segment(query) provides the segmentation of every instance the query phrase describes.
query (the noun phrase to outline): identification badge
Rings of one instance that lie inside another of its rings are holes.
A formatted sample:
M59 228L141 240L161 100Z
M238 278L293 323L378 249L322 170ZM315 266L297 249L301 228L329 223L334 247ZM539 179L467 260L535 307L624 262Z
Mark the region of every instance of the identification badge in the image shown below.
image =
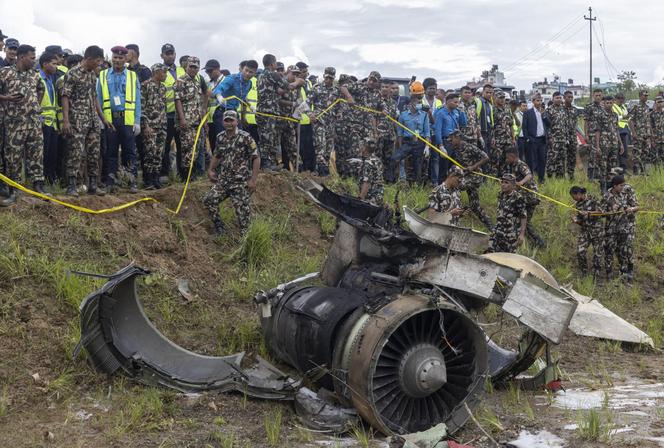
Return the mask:
M113 102L115 106L120 106L122 105L121 98L117 95L113 97Z

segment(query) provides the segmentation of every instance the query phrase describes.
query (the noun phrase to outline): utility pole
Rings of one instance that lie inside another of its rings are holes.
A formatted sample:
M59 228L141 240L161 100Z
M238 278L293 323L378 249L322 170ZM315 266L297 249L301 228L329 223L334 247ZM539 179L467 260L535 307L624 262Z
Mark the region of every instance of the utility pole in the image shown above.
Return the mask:
M589 41L590 63L590 67L589 74L590 72L589 87L589 96L592 102L592 86L593 82L592 67L592 56L593 52L592 41L592 23L598 19L592 16L592 7L588 6L589 16L587 17L584 15L585 20L589 21Z

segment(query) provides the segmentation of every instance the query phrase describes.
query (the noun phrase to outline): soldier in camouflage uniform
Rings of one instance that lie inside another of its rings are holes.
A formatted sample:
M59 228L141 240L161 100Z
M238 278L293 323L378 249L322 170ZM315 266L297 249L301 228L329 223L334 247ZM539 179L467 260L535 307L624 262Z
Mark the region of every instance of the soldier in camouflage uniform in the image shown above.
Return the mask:
M645 174L645 164L651 161L652 134L650 113L650 109L647 103L649 93L646 89L639 92L639 103L633 106L629 112L628 117L634 145L632 161L634 174Z
M62 131L67 138L66 175L68 180L67 195L78 196L76 184L82 162L85 162L89 179L88 194L102 194L106 192L97 186L100 152L100 118L106 128L112 126L103 116L96 94L97 77L96 73L103 61L103 50L95 45L85 49L84 58L79 65L70 69L64 77L61 93L63 109L63 120Z
M187 177L192 160L196 138L197 129L207 112L207 95L202 90L201 84L198 74L200 66L200 58L189 56L185 62L186 66L185 73L177 79L174 88L174 95L176 111L178 119L178 126L182 148L182 157L180 178L184 181ZM204 144L205 140L201 135L198 142L198 146L195 150L200 151Z
M293 171L297 171L298 167L298 150L297 131L298 123L290 120L280 119L276 119L276 142L280 147L281 160L284 168ZM282 94L279 100L279 115L286 117L293 117L297 103L298 94L296 90L286 89ZM293 82L300 76L300 70L295 64L287 67L285 78L289 84Z
M448 140L455 152L457 161L464 167L464 172L463 181L461 189L467 193L469 201L469 210L474 213L489 231L494 226L480 204L479 189L485 181L484 177L476 173L482 173L482 166L486 164L489 160L488 155L475 144L470 143L462 138L462 131L458 129L448 135Z
M391 97L391 85L386 82L381 84L381 93L385 106L385 115L378 117L377 130L378 128L378 142L377 155L381 158L383 165L383 176L386 182L395 182L396 178L396 174L395 170L391 168L390 158L394 154L396 142L395 124L390 118L394 120L398 120L398 113L396 101Z
M493 135L495 143L492 149L492 154L489 154L490 158L490 164L486 170L493 175L499 175L503 170L505 156L504 154L507 149L516 145L513 128L513 118L510 110L506 105L506 96L503 91L499 90L494 93L495 104L494 109L494 126Z
M563 107L567 115L567 121L565 134L566 138L565 149L567 174L570 179L573 179L576 165L577 145L577 134L576 130L579 113L573 104L573 93L567 90L564 94L564 103Z
M360 154L360 146L362 141L368 137L377 140L379 136L378 129L378 123L380 116L376 113L385 113L386 109L384 100L380 93L381 75L376 71L371 71L365 83L354 81L349 78L345 78L343 83L340 77L340 87L345 87L349 93L349 97L354 105L370 109L375 112L369 112L356 107L351 107L349 128L345 130L349 137L351 146L349 149L350 157L358 157Z
M327 67L324 71L323 82L317 84L308 97L310 108L315 112L311 115L312 120L314 139L314 147L316 155L316 172L321 176L325 176L329 174L330 155L334 151L335 131L335 116L334 111L330 110L325 112L334 102L342 97L342 93L340 88L334 84L336 72L335 68L331 67ZM324 115L318 115L324 112Z
M365 200L374 205L379 206L383 205L384 188L383 187L383 165L381 159L375 154L376 150L376 142L370 139L366 139L362 148L362 160L358 176L359 198Z
M655 101L655 108L651 113L651 117L653 137L653 164L661 166L664 162L664 97L658 96Z
M4 123L6 135L4 150L6 169L5 176L20 183L22 162L24 156L27 163L26 169L34 185L35 190L44 194L43 155L43 136L41 128L41 112L40 103L45 90L38 73L33 70L35 59L35 48L28 45L20 45L17 51L17 60L15 65L4 67L0 72L0 103L4 109ZM16 202L16 190L10 187L7 199L0 200L0 206L8 206Z
M334 145L336 170L341 177L349 177L352 173L351 167L347 160L352 157L352 144L351 137L347 130L351 127L351 105L345 102L338 104L332 112L334 115ZM338 81L339 87L349 82L350 76L345 74L341 74Z
M143 137L144 153L143 157L144 165L143 181L146 189L158 189L162 187L159 180L161 165L162 152L165 144L167 129L166 100L165 101L166 88L163 84L166 78L167 67L163 64L157 63L152 66L152 77L143 84L141 90L141 114L141 133Z
M597 176L595 167L596 151L593 140L594 136L598 130L598 118L604 114L604 108L602 103L603 97L603 93L601 89L595 89L593 92L593 102L586 106L583 113L584 119L584 132L586 136L588 149L587 168L588 172L587 173L589 180L603 179L603 175Z
M546 172L548 177L556 177L560 178L564 177L566 170L565 164L567 155L566 152L566 147L568 140L568 114L562 104L562 96L560 92L553 93L553 104L547 108L542 117L548 128L548 149L546 163Z
M538 247L545 247L545 243L541 236L537 233L532 222L535 210L540 201L539 197L533 192L538 192L538 188L533 175L526 162L519 159L518 150L515 146L507 149L505 153L506 161L504 168L504 173L511 174L515 176L517 186L526 206L527 220L526 232L529 239Z
M613 112L613 99L610 95L603 99L604 111L602 114L597 113L595 122L596 128L594 139L594 146L596 177L599 178L600 186L602 192L606 191L608 181L612 178L609 170L619 165L619 156L624 150L618 132L618 118Z
M290 90L297 89L305 84L305 80L299 77L290 83L276 71L277 60L273 54L266 54L263 58L264 69L257 81L257 91L258 97L256 118L264 161L263 169L268 170L279 169L283 162L279 147L279 138L277 134L277 123L280 119L260 114L280 115L280 100L283 94ZM292 160L294 166L297 160ZM297 171L297 165L293 168Z
M225 230L219 211L219 204L228 197L232 200L241 231L244 235L249 227L251 214L250 195L255 190L260 164L260 159L256 143L248 132L238 129L238 116L235 110L226 110L223 115L224 131L218 134L214 154L209 166L208 177L214 184L211 190L205 194L202 200L204 205L210 214L217 235L222 235Z
M460 193L465 172L455 165L449 170L449 172L446 179L440 185L436 186L429 195L429 218L434 219L434 212L441 213L449 213L451 217L449 224L454 226L458 226L460 217L467 211L462 206Z
M613 258L616 253L620 266L620 272L628 282L632 281L634 272L633 259L633 248L636 226L635 214L639 209L636 195L632 187L626 184L623 176L617 174L611 181L611 187L605 196L603 209L608 213L606 226L605 249L607 278L611 279L613 268Z
M604 246L605 236L604 221L602 217L594 214L603 213L601 202L591 195L588 195L585 188L577 186L573 186L570 190L570 194L575 201L574 207L577 211L572 220L576 224L580 226L580 232L577 241L577 259L582 275L587 275L588 271L587 256L588 250L592 245L593 251L593 278L597 279L601 276L604 253Z
M498 197L499 198L496 219L496 223L491 233L488 252L502 252L515 253L517 249L523 242L527 224L527 219L526 204L521 194L517 191L516 178L513 174L504 174L501 178L501 191Z
M463 139L471 144L478 145L483 148L484 146L480 141L481 135L481 131L478 119L475 99L471 89L467 86L461 87L461 100L458 106L458 110L466 114L467 125L461 129Z

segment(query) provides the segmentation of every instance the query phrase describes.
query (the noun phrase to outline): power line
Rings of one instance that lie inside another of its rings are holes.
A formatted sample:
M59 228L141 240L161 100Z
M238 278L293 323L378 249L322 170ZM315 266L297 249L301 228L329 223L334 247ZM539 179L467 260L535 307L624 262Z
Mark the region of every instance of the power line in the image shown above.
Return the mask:
M560 37L583 18L582 16L577 16L546 41L533 49L521 57L506 66L505 71L511 70L513 68L519 65L526 60L538 53L542 50L547 49L548 44L552 43Z
M549 54L553 51L557 50L553 48L547 48L547 50L539 55L533 59L523 61L519 63L508 69L504 70L504 72L512 71L518 67L522 67L530 65L539 61ZM577 35L585 28L584 23L574 30L573 29L572 33L563 40L557 43L560 45L564 44Z

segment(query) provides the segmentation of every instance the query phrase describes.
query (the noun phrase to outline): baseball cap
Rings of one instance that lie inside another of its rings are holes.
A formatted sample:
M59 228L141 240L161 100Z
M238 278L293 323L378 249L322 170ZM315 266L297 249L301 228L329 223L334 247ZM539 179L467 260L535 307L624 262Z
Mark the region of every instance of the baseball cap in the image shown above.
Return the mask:
M501 90L497 90L494 94L494 97L497 98L506 98L506 96L505 92Z
M17 49L20 45L18 40L14 38L10 38L5 41L5 46L6 48L10 48Z
M204 70L219 69L221 68L219 61L215 59L212 59L208 60L203 68Z
M301 62L297 62L295 65L302 71L308 68L309 66L305 62L299 61Z
M501 176L501 180L506 181L512 182L516 182L516 178L513 174L507 173L506 173Z
M647 96L649 95L649 91L644 89L639 91L639 95L643 95Z
M46 47L45 48L45 52L54 54L58 55L62 55L65 53L60 45L50 45Z
M71 49L65 48L64 50L63 48L63 53L65 56L69 56L73 55L73 51Z
M128 51L126 47L118 45L111 48L111 52L115 54L123 55L127 55Z
M161 70L166 70L167 68L167 66L165 64L161 63L156 63L151 66L151 71L153 72Z
M276 70L279 71L284 71L285 69L284 63L280 61L279 60L276 64Z
M324 77L330 77L334 78L336 74L336 69L333 67L326 67L324 70Z
M228 119L238 120L237 112L233 110L226 110L223 114L223 120L225 121Z
M291 65L287 67L287 72L297 73L301 73L301 72L300 68L296 65Z
M369 74L368 78L373 78L377 80L381 80L381 76L379 72L377 71L373 71Z
M450 169L448 173L448 176L452 175L458 177L462 177L465 175L464 174L463 170L459 167L455 165L453 165Z
M198 57L190 56L187 59L187 66L193 66L200 67L200 61Z
M168 43L167 43L163 45L162 44L161 51L163 53L175 52L175 48L172 44Z

